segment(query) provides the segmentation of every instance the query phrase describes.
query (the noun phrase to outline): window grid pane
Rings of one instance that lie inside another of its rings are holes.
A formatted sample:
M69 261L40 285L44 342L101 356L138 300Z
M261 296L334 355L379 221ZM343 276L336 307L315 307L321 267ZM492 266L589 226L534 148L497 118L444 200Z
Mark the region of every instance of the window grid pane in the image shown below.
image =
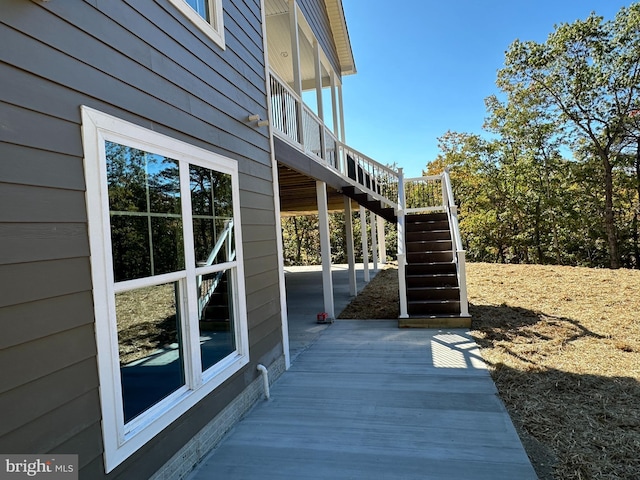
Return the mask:
M205 371L230 354L237 350L235 334L235 328L233 302L233 286L231 269L197 276L199 315L199 325L201 356L202 370Z
M113 142L105 142L107 164L108 190L111 221L111 233L114 275L116 282L184 270L184 255L178 162L172 159Z
M179 281L129 291L116 294L116 312L124 418L125 424L184 385L185 377L181 322Z
M194 245L196 266L204 266L231 261L235 258L235 245L233 223L233 201L230 175L214 171L200 166L189 165L190 183L193 218Z

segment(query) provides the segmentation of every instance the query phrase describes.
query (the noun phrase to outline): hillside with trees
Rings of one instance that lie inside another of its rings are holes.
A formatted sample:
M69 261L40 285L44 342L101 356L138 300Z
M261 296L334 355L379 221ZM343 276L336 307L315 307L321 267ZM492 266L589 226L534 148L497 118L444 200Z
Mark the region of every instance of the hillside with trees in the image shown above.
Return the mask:
M496 85L501 92L486 99L487 117L484 127L487 136L449 131L439 139L441 155L427 166L426 174L433 174L449 168L460 209L461 229L466 242L468 259L477 261L580 265L596 267L619 267L638 268L640 255L638 218L640 206L640 3L620 10L614 19L606 21L594 13L584 20L558 25L544 43L516 40L507 49L504 66L498 73Z

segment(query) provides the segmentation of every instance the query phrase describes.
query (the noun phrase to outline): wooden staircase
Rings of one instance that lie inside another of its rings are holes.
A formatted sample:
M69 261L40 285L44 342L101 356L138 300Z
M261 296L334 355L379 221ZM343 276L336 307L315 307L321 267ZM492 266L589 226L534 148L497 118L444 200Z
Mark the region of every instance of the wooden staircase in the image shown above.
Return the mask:
M375 199L370 195L366 193L358 191L354 186L346 186L342 188L342 193L355 201L359 204L372 211L377 215L392 223L397 223L397 217L394 208L386 207L380 201Z
M230 331L231 327L231 321L230 302L228 290L228 278L227 280L228 270L220 273L220 279L204 308L201 314L200 323L200 327L201 331Z
M460 302L460 292L448 217L446 213L427 213L429 214L405 215L406 243L406 260L407 310L410 318L399 318L399 327L444 328L469 328L472 322L469 315L461 315Z

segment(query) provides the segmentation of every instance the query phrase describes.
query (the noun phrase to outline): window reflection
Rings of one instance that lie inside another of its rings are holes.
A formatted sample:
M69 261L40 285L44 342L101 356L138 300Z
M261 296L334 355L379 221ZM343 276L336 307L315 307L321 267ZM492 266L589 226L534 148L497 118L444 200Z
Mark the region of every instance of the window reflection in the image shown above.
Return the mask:
M197 277L199 313L200 317L200 337L202 364L203 371L209 368L236 350L233 305L233 290L229 270L217 272Z
M178 282L174 282L120 293L115 296L121 378L125 423L129 421L185 384L182 339L181 340Z
M230 175L190 164L190 184L193 216L194 246L196 257L196 265L201 266L232 261L235 257L235 241L233 235L233 201Z
M177 271L184 269L184 254L178 162L162 156L112 142L105 142L106 153L114 274L116 282Z

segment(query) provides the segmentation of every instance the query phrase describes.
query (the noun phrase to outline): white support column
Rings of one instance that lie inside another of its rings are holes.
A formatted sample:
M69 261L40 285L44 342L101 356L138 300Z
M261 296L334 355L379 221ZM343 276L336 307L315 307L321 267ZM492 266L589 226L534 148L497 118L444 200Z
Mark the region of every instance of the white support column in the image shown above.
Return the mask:
M338 83L337 87L338 105L340 126L338 139L343 143L346 143L345 134L344 111L343 104L342 85ZM339 157L337 161L341 162L338 167L339 171L344 175L348 175L346 162L347 164L346 156L344 155Z
M313 43L314 57L314 71L315 77L316 99L318 114L319 117L324 125L324 108L322 94L322 70L320 54L320 47L318 41L314 39ZM320 129L320 145L321 157L326 163L327 159L326 145L325 138L325 129L324 127Z
M336 75L332 70L330 75L331 87L332 110L333 118L333 132L338 138L340 135L340 130L339 130L337 105L338 103L336 85Z
M359 211L360 211L361 231L362 254L364 273L364 282L370 282L369 264L369 260L367 232L367 217L365 208L361 205Z
M342 86L340 83L337 87L338 95L339 112L340 124L340 140L344 143L346 143L346 137L344 119L343 94L342 96Z
M299 41L298 14L297 8L295 0L289 0L288 4L289 8L289 25L291 37L291 51L293 74L293 89L298 96L302 99L302 82ZM297 109L296 113L298 128L298 134L300 143L303 147L305 143L304 135L302 107L302 102L297 102Z
M348 196L344 196L344 202L345 208L344 208L346 240L348 267L349 287L351 296L357 295L357 285L355 265L354 239L353 230L351 200Z
M378 256L377 233L377 223L376 214L372 211L370 211L371 233L371 246L373 261L373 269L376 273L378 270Z
M331 272L331 255L328 208L326 185L324 182L316 181L316 191L319 221L319 227L321 250L324 305L324 311L328 314L329 318L335 318L332 277Z
M378 225L377 224L378 242L379 260L381 264L386 265L386 244L385 227L385 223L383 217L377 217Z
M324 122L324 110L322 88L322 70L320 54L320 46L317 40L314 40L313 44L314 52L314 64L315 78L316 98L318 113L318 117Z

